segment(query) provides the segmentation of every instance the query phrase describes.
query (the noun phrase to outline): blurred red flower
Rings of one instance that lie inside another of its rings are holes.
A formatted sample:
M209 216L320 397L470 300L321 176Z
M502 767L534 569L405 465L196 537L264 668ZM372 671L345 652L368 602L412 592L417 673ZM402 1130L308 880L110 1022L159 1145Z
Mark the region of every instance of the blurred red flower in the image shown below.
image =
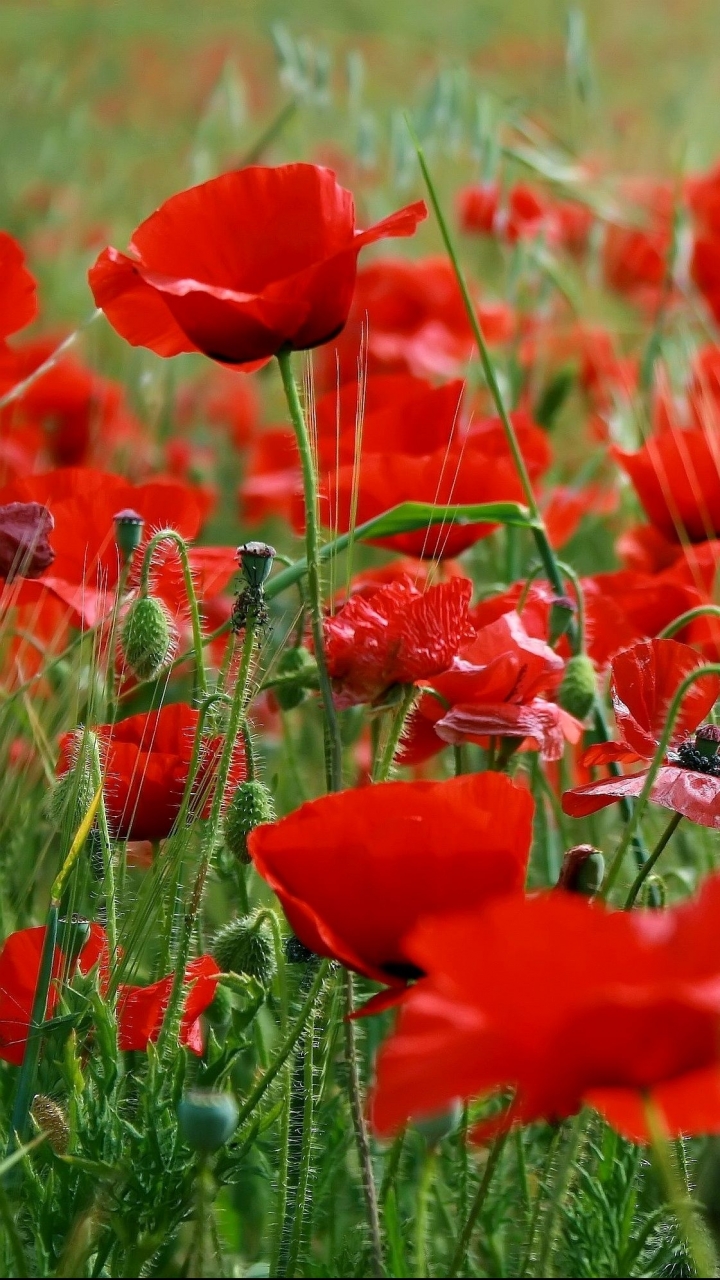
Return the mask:
M174 979L172 973L159 981L147 986L119 985L117 1006L119 1029L119 1047L123 1050L146 1050L149 1042L157 1041L170 998ZM179 1042L198 1055L203 1053L204 1043L200 1017L215 998L220 970L211 955L203 955L189 962L184 975L185 992L180 1028Z
M647 516L657 530L667 539L676 544L688 538L692 541L702 541L720 534L720 456L714 435L703 428L679 429L669 428L648 438L641 449L633 453L614 448L613 455L630 477Z
M223 175L173 196L135 230L128 257L112 248L105 249L88 275L95 299L113 326L130 344L148 347L163 357L196 350L221 363L256 368L284 348L308 349L329 341L343 328L350 311L360 248L387 236L410 236L427 213L423 201L409 206L363 232L356 231L354 202L350 193L338 185L333 171L305 163L271 168L253 166Z
M558 759L562 754L565 741L576 742L582 733L582 725L555 703L539 695L556 691L564 670L564 660L542 640L528 634L517 612L511 610L477 632L475 638L461 649L444 673L426 682L434 693L424 695L410 720L399 758L401 763L416 764L442 749L448 743L477 742L486 747L491 737L511 738L541 752L545 760ZM427 722L434 726L432 735Z
M412 1117L430 1116L445 1109L454 1099L479 1097L504 1089L516 1090L511 1107L475 1129L477 1139L517 1122L558 1121L577 1112L584 1103L598 1109L612 1126L634 1141L648 1141L642 1094L649 1094L673 1136L720 1132L720 963L716 941L720 924L720 876L711 877L696 900L664 911L615 912L563 891L525 899L519 896L491 902L462 914L421 921L405 942L406 953L428 975L403 995L398 1028L380 1051L372 1110L374 1126L382 1135L394 1131Z
M101 745L106 780L104 790L109 822L114 836L121 839L158 841L169 836L177 819L188 778L199 712L185 703L164 704L160 710L140 713L111 725L100 725L95 730ZM222 734L203 739L199 766L193 788L192 812L197 816L208 817L212 799L213 783L223 745ZM78 739L74 732L61 736L58 774L63 775L74 768ZM227 789L227 795L245 778L244 746L240 737L234 749Z
M703 665L703 658L693 648L670 639L656 639L637 643L612 659L612 699L621 740L591 746L582 758L585 765L597 766L613 762L634 763L653 758L666 724L669 706L685 677ZM715 773L713 733L705 747L709 754L690 737L710 712L720 692L720 678L710 675L699 678L688 690L674 724L665 762L660 768L650 793L651 800L704 826L720 828L720 769ZM563 811L574 817L582 817L626 797L636 797L641 793L646 777L645 771L622 777L613 777L567 791L562 798Z
M414 586L409 575L393 583L378 586L371 593L355 594L333 615L324 620L325 655L337 705L343 707L376 700L393 685L414 683L445 670L464 642L476 634L468 619L468 608L472 592L471 581L458 577L421 591Z
M35 318L37 311L36 282L25 266L25 255L17 241L8 232L0 232L0 343L7 337L28 325Z
M523 891L532 833L532 796L499 773L469 775L443 782L390 782L331 795L312 801L278 822L256 828L248 840L255 867L278 895L293 930L313 952L338 958L342 963L384 983L396 982L418 972L408 960L401 940L420 917L483 901L494 894Z

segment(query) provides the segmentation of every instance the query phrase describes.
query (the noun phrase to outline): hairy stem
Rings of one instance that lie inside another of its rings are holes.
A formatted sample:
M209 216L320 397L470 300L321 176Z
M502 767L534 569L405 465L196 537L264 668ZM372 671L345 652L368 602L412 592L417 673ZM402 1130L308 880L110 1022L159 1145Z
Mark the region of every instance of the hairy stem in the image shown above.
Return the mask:
M346 1013L345 1018L345 1050L348 1073L348 1089L361 1173L371 1244L374 1276L380 1277L385 1274L377 1193L372 1165L372 1158L361 1090L355 1023L353 1019L354 1003L353 974L348 970L345 974Z

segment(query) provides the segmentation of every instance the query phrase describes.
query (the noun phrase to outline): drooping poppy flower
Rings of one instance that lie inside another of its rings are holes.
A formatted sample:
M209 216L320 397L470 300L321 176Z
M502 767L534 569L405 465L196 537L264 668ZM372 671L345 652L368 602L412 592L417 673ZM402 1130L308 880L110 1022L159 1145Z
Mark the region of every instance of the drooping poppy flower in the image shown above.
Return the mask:
M420 592L408 577L394 583L377 587L372 594L354 595L332 616L324 620L325 656L338 707L374 701L395 684L410 684L435 675L447 669L462 644L475 636L468 619L468 608L472 590L471 581L457 577Z
M556 704L540 694L555 692L563 675L565 662L545 641L529 635L517 613L511 610L477 632L475 639L463 647L444 673L425 682L433 692L423 696L409 723L407 736L399 755L401 763L417 763L442 749L445 744L472 741L487 746L491 737L510 738L540 751L545 760L558 759L562 754L565 741L576 742L582 734L582 724ZM434 726L434 739L428 732L423 719Z
M0 577L10 582L16 577L31 579L38 578L53 565L55 552L48 539L54 527L53 517L46 507L37 502L11 502L0 506Z
M37 311L36 282L25 266L25 256L21 247L13 237L6 232L0 232L0 343L10 335L25 327L35 318Z
M648 518L665 538L677 544L687 537L692 541L702 541L720 534L720 452L712 435L703 429L669 429L649 437L641 449L633 453L614 448L613 455L629 475Z
M528 898L505 898L461 914L421 921L404 944L410 957L428 975L403 995L398 1028L380 1051L372 1109L374 1126L382 1135L394 1131L409 1119L439 1113L455 1098L475 1098L511 1088L516 1093L508 1110L477 1128L478 1139L516 1122L558 1121L577 1112L584 1103L599 1110L611 1125L633 1141L649 1140L642 1095L648 1094L673 1136L720 1132L720 968L716 942L720 919L720 876L708 878L698 899L664 911L613 911L563 890Z
M171 197L134 232L129 257L112 248L105 249L88 275L95 299L115 329L132 345L148 347L161 356L198 351L221 363L254 369L285 348L308 349L329 341L344 327L351 306L359 250L387 236L410 236L428 212L423 202L411 205L360 233L355 226L355 208L351 194L338 185L333 171L309 164L293 164L274 168L254 166L226 174Z
M119 1030L118 1044L121 1050L146 1051L149 1042L157 1041L170 998L174 979L172 973L157 982L144 987L124 984L119 985L117 1007ZM184 979L185 993L180 1028L179 1042L198 1055L202 1055L204 1044L200 1017L215 998L220 970L211 955L202 955L188 964Z
M37 583L23 583L21 591L14 596L20 603L39 599L39 593L48 592L63 601L71 611L74 622L91 626L111 610L122 563L115 542L114 514L129 507L144 518L146 538L162 527L173 527L186 538L193 538L200 528L201 512L192 488L180 482L158 478L146 484L135 486L121 477L86 468L67 468L23 478L0 489L0 503L38 502L49 510L55 522L53 537L55 560Z
M94 729L101 745L105 778L104 795L110 825L115 838L160 841L169 835L178 816L189 773L194 739L199 717L198 711L182 703L164 705L160 710L140 713L111 725L101 725ZM197 816L208 817L212 799L213 783L223 745L222 735L204 738L194 790L194 806L190 809ZM77 750L77 734L69 733L61 736L58 772L63 775L74 767ZM243 741L239 738L234 750L227 790L228 795L246 777Z
M502 893L523 891L532 831L533 798L500 773L469 775L442 782L390 782L326 796L306 804L277 823L256 828L249 837L249 850L256 867L278 896L292 928L310 950L339 959L342 963L384 983L392 983L417 971L408 962L401 940L419 918Z
M475 341L452 266L446 257L432 257L414 261L397 258L384 258L360 269L347 325L337 340L321 350L315 360L319 386L334 391L339 383L356 383L359 371L370 379L381 373L410 373L420 377L462 377L475 351ZM475 285L471 283L471 295L485 340L490 344L506 342L514 330L513 314L508 304L483 298Z
M694 649L668 638L640 642L615 657L612 663L612 700L621 740L590 746L584 757L585 764L597 766L612 762L635 763L652 759L666 724L669 706L685 677L703 665L703 658ZM688 690L673 726L667 756L656 777L650 795L652 802L681 814L698 824L720 829L720 760L716 761L719 736L713 726L702 726L720 693L720 678L710 675L699 678ZM646 779L645 770L622 777L613 777L570 790L561 797L564 811L574 817L583 817L619 800L640 795Z

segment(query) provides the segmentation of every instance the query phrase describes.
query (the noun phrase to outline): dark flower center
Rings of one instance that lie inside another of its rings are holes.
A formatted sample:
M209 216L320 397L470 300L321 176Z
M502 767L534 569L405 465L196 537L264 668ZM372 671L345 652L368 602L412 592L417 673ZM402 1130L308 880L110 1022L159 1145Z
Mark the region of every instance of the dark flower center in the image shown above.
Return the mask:
M720 777L720 726L708 724L700 726L693 737L686 740L678 749L676 755L676 761L681 767L714 776Z

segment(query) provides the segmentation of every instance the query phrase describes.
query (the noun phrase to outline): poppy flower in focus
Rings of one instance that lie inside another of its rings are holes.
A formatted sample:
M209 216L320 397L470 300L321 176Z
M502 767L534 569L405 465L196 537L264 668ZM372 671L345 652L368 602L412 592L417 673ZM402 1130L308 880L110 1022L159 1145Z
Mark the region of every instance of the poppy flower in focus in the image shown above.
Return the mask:
M21 247L13 237L6 232L0 232L0 342L12 334L25 327L35 318L37 311L36 282L25 266L25 256Z
M452 265L446 257L432 257L414 261L398 258L383 258L360 269L347 325L338 340L318 353L316 364L319 385L333 391L339 383L356 383L360 367L371 378L380 373L410 373L420 377L454 378L463 374L475 351L475 341ZM470 292L485 340L491 345L507 341L513 334L514 316L508 304L483 298L474 284Z
M652 435L638 452L626 452L618 448L612 450L613 455L630 477L647 516L656 530L672 543L682 542L684 537L694 541L703 541L720 534L720 457L712 435L702 428L694 429L670 429Z
M427 682L433 693L424 695L409 721L407 734L398 757L402 764L416 764L436 753L449 743L474 742L487 746L491 737L509 738L540 751L545 760L559 759L562 754L565 741L576 742L582 734L582 724L553 702L539 695L554 692L562 680L564 660L542 640L529 635L517 613L511 610L480 630L473 640L462 648L444 673ZM423 720L433 726L433 736Z
M112 725L100 725L94 730L101 744L106 778L104 793L109 822L114 836L120 839L157 841L169 836L177 819L188 778L199 711L182 703L164 705L160 710L137 714ZM213 782L223 745L222 734L204 739L193 793L195 802L190 811L200 817L208 817L212 798ZM74 732L61 736L58 774L63 775L74 767L78 740ZM240 737L235 747L227 787L227 796L246 776L244 748Z
M170 1000L174 978L171 973L158 982L145 986L119 985L117 1007L119 1030L119 1047L123 1050L146 1051L149 1042L155 1042L159 1036L165 1012ZM199 1055L203 1054L204 1044L200 1017L215 998L220 970L211 955L203 955L189 962L184 979L185 993L180 1028L179 1043Z
M313 952L331 957L383 983L394 983L418 973L404 951L403 939L418 919L501 894L523 892L532 833L533 798L500 773L473 774L441 782L391 782L320 797L275 823L257 827L249 836L249 849L256 868L278 896L294 932Z
M45 936L45 926L20 930L11 935L0 945L0 1058L15 1065L22 1065L31 1018ZM67 980L77 967L84 973L89 972L106 948L105 934L101 926L94 924L90 926L90 936L76 961L69 961L60 949L56 948L51 972L52 976L46 1010L46 1019L52 1018L57 1008L59 997L59 980Z
M111 324L131 345L148 347L163 357L197 351L223 364L254 369L285 348L308 349L329 341L345 326L352 300L359 252L364 246L388 236L411 236L428 213L423 201L404 208L363 232L356 230L353 196L338 184L333 171L306 163L274 167L252 166L225 174L171 197L134 231L129 257L112 248L105 249L88 275L93 295Z
M337 705L343 707L376 700L393 685L414 683L445 671L462 644L475 635L467 615L473 586L469 580L457 577L422 591L416 588L408 576L394 583L378 586L371 594L355 594L332 616L324 620L325 655Z
M538 896L505 898L461 914L421 921L404 943L408 956L427 976L402 995L398 1028L380 1050L372 1109L374 1128L385 1136L409 1120L443 1111L453 1099L482 1097L500 1090L514 1089L514 1100L502 1114L476 1127L475 1138L483 1139L515 1122L558 1121L576 1113L585 1104L596 1108L614 1128L633 1141L648 1141L643 1094L659 1109L672 1136L720 1132L720 963L716 941L720 924L720 876L706 881L698 899L664 911L615 911L560 890Z
M621 740L593 745L582 759L587 766L599 766L613 762L631 763L652 760L666 724L669 706L686 676L703 665L703 658L693 649L669 638L639 642L616 656L612 663L612 700ZM649 799L704 826L720 828L720 759L716 755L720 742L720 732L712 725L703 725L720 693L720 678L708 674L693 683L684 698L674 724L665 762L658 771ZM639 797L646 779L645 771L591 783L566 792L562 798L563 811L574 817L583 817L626 797Z

